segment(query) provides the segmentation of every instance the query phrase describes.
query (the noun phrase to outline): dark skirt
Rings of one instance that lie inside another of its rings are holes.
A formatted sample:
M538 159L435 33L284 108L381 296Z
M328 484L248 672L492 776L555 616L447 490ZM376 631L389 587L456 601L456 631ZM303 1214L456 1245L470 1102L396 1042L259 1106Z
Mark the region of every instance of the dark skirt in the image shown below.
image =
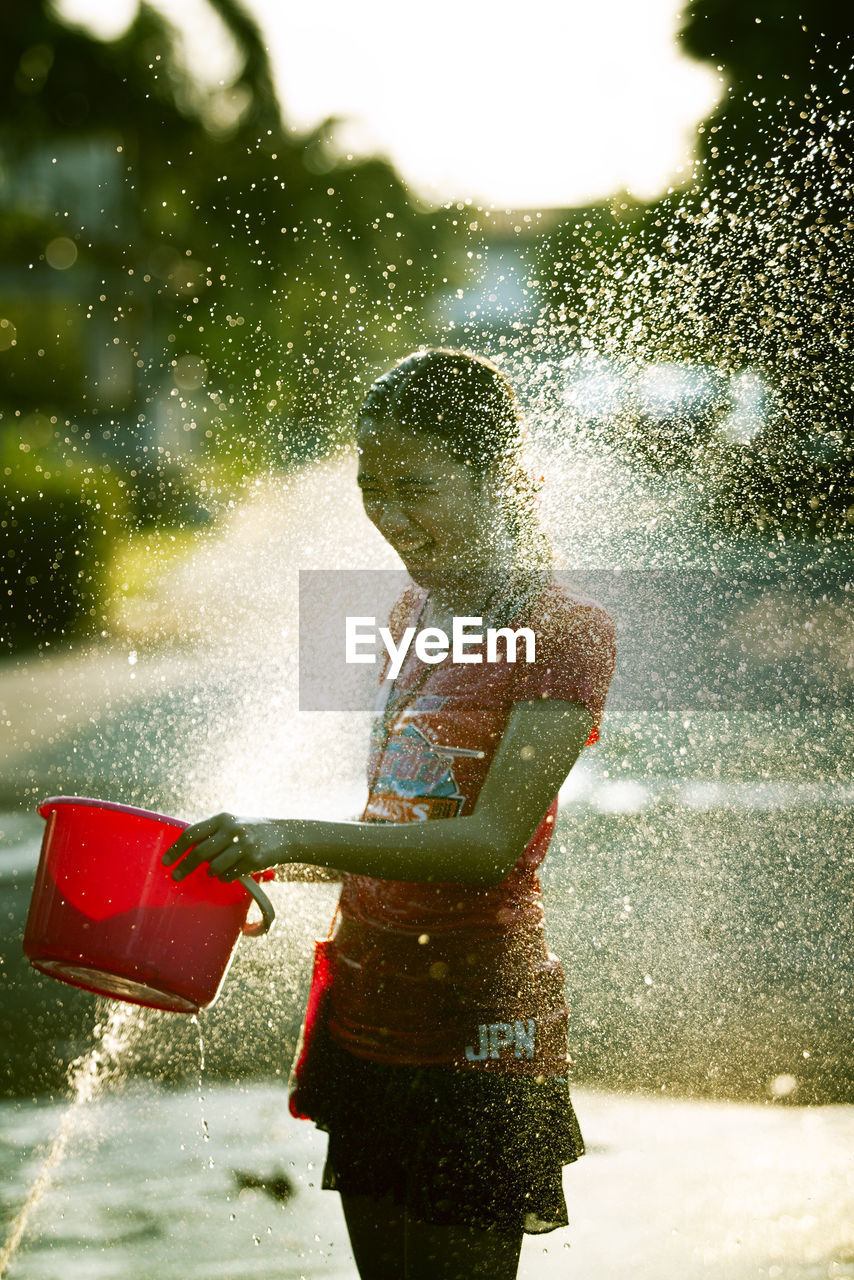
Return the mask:
M568 1224L562 1184L562 1167L584 1154L584 1142L570 1098L567 1077L547 1078L539 1084L533 1077L439 1066L399 1067L367 1062L338 1047L327 1036L312 1084L309 1111L316 1125L330 1135L322 1186L345 1194L390 1197L418 1220L439 1225L466 1225L515 1232L543 1233Z

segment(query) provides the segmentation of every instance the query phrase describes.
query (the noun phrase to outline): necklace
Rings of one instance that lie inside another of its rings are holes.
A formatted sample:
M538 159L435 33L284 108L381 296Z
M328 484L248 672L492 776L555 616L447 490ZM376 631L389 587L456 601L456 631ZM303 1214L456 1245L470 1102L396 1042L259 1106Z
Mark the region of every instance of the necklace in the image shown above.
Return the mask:
M428 678L435 664L425 664L411 687L394 697L397 677L390 684L385 703L380 711L380 729L383 743L374 746L377 752L375 766L368 790L369 797L373 794L393 727L392 721L399 718L415 700L417 694ZM524 594L518 599L510 595L507 602L513 609L507 616L508 622L527 609L551 577L550 571L540 571L525 584ZM483 606L483 613L496 602L496 598L516 577L512 571L506 580L493 592ZM429 595L429 591L422 602L415 625L417 632L425 611Z
M551 576L550 572L541 570L532 576L523 575L521 581L517 570L512 570L505 579L492 591L476 616L486 617L488 610L493 609L496 623L503 617L509 622L525 609L540 592ZM411 686L397 695L396 684L403 669L390 683L386 699L381 711L381 726L386 746L392 731L392 721L398 718L415 700L417 694L437 664L425 664ZM421 604L415 627L417 633L431 597L429 591ZM503 606L499 614L495 608L496 604Z
M414 699L418 691L425 682L431 670L430 666L425 663L422 670L411 687L397 696L396 685L400 672L389 684L386 699L381 710L381 726L385 741L382 750L387 746L392 727L392 719L397 716L398 711L402 712ZM424 615L429 598L429 591L423 600L415 625L416 634Z

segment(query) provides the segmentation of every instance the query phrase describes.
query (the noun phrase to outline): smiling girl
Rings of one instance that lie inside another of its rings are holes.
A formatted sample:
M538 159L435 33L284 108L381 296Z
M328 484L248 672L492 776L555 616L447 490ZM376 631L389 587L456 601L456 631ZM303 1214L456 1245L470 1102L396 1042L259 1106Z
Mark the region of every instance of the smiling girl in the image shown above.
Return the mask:
M538 870L552 837L559 789L585 744L595 741L614 662L613 623L598 606L569 595L553 578L549 544L537 520L534 487L525 466L523 424L513 392L503 373L487 360L455 350L435 349L413 353L372 385L358 422L359 482L366 513L403 560L413 582L394 608L389 626L397 644L406 626L452 630L453 617L480 617L484 627L531 628L536 638L535 662L422 662L412 646L395 680L383 682L386 698L374 725L368 764L368 799L360 822L240 818L223 813L188 828L165 857L179 879L204 862L224 881L282 863L337 869L344 879L333 943L329 1012L312 1078L300 1082L300 1107L330 1136L322 1186L340 1191L353 1250L362 1280L455 1280L477 1276L513 1280L523 1236L567 1225L561 1170L585 1151L568 1090L567 1011L562 967L546 946Z

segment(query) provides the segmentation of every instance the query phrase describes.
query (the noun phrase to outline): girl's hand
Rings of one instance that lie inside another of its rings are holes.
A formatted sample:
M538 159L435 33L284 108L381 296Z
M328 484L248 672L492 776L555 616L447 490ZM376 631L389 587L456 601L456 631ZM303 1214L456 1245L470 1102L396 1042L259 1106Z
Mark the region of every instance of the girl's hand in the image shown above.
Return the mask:
M203 862L208 862L208 874L226 882L234 881L242 875L256 873L287 860L287 842L283 823L275 820L237 817L228 813L221 813L186 828L175 842L162 856L164 866L179 863L172 872L172 879L181 881Z

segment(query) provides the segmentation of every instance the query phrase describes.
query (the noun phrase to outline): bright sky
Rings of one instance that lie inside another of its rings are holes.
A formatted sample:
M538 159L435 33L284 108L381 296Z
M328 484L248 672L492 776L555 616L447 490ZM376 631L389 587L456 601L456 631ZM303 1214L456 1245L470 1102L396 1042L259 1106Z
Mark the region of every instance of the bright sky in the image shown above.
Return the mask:
M497 0L433 0L429 7L404 0L323 0L293 5L282 0L243 0L264 31L288 123L303 130L334 114L348 119L334 137L343 153L384 153L419 194L432 201L469 198L499 207L538 208L576 205L623 189L646 199L679 182L689 171L694 126L709 112L724 88L719 74L680 55L674 38L684 0ZM155 0L156 5L187 35L187 57L196 73L214 81L229 74L229 54L204 0ZM60 12L108 36L124 28L136 8L136 0L57 0Z

